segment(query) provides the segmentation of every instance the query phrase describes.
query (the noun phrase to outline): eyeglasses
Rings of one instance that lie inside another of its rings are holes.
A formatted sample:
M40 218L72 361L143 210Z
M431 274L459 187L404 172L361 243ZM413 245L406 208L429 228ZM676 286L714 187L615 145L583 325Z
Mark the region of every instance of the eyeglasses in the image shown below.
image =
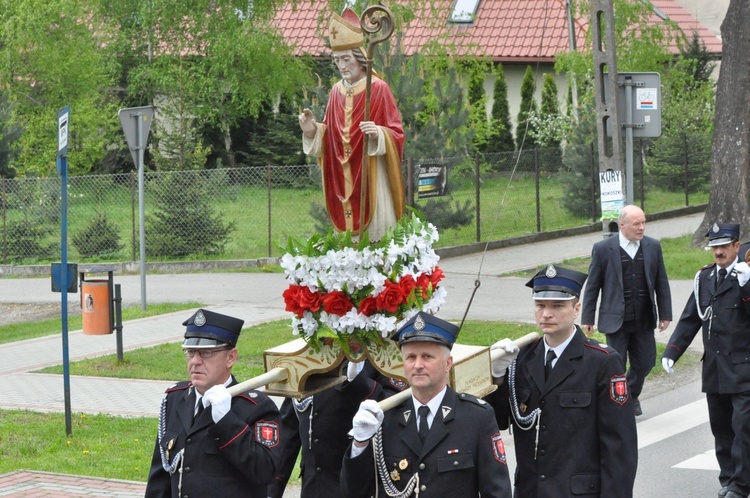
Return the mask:
M223 348L219 349L184 349L183 353L187 359L192 359L196 354L203 360L212 358L216 353L223 351L228 351L228 348Z

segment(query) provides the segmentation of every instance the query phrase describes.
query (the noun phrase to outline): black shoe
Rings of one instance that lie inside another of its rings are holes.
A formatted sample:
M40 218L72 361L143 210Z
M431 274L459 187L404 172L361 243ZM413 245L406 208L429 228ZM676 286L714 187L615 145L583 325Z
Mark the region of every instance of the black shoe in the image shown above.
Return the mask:
M640 401L636 397L632 398L633 407L635 416L639 416L643 413L641 408Z
M727 491L727 492L724 496L724 498L746 498L734 491Z
M725 498L729 490L727 486L723 486L718 493L718 498Z

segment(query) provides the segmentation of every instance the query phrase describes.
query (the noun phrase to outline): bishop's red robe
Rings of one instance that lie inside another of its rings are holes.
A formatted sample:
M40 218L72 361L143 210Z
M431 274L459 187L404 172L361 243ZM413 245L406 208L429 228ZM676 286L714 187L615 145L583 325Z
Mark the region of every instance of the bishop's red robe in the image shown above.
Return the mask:
M351 230L353 234L360 234L360 206L362 163L366 136L360 130L359 123L364 120L366 84L364 79L351 87L344 86L343 80L335 84L330 93L324 120L318 131L322 133L322 151L317 157L321 168L327 210L334 227L340 231ZM368 226L376 210L393 209L396 221L403 215L405 202L401 166L403 152L404 134L400 115L392 93L387 83L373 75L371 85L370 119L384 131L386 154L380 158L385 161L388 185L378 185L376 172L378 156L369 156L364 229ZM378 188L390 188L393 206L376 206L376 193Z

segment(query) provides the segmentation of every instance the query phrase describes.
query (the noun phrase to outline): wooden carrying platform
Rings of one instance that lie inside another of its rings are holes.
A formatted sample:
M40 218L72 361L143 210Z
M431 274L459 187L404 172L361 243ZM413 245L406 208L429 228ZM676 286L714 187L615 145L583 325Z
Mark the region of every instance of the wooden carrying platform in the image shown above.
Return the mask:
M311 349L304 340L298 339L264 351L265 372L285 371L286 375L277 380L273 380L266 385L266 394L288 397L303 398L342 382L347 378L341 372L346 354L337 346L324 346L317 352ZM449 385L458 392L468 392L482 397L496 388L492 383L489 348L485 346L476 346L455 344L452 350L454 364L449 376ZM359 356L349 359L356 362L368 358L379 371L387 376L404 380L403 361L395 342L388 340L385 346L377 347L374 351L364 350Z

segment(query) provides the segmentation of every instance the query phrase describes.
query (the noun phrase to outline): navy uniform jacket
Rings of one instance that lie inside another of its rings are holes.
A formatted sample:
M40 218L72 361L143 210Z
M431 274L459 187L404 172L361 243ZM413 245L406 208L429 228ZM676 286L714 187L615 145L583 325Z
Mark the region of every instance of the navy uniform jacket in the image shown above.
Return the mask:
M145 497L197 497L220 496L225 497L266 498L266 490L274 475L280 450L280 414L274 402L263 393L251 391L233 397L230 411L216 424L212 421L212 406L206 407L193 424L193 415L195 404L195 391L189 382L181 382L166 391L166 430L161 441L157 439L146 490ZM168 453L170 463L179 451L184 448L182 467L182 495L177 495L180 476L179 468L171 475L163 469L160 449L160 444ZM237 383L233 377L232 384Z
M282 457L274 483L269 487L268 494L269 498L282 498L286 484L292 472L301 448L302 498L337 498L342 496L340 489L340 479L342 460L350 441L348 433L352 425L352 420L363 400L370 399L380 400L406 388L406 383L396 379L390 379L380 373L367 361L361 373L351 382L345 382L314 395L312 403L305 411L297 412L291 399L286 399L281 407L282 421Z
M510 413L508 382L486 398L495 408L500 428L507 429L509 418L513 422L516 457L515 496L522 498L588 497L615 498L632 497L637 465L637 436L635 418L620 357L612 348L587 338L577 326L574 336L555 365L548 382L544 380L544 345L542 339L521 349L516 362L515 386L520 416L528 416L536 407L542 410L539 426L539 440L535 458L536 427L524 431L517 426Z
M581 324L594 324L597 300L601 290L601 298L599 306L598 330L606 334L616 332L623 326L625 310L621 254L618 235L614 235L594 244L582 305ZM651 329L656 329L656 319L672 321L671 294L660 244L656 239L644 235L640 245L644 259L644 267L649 297L652 307L653 322L649 324Z
M728 274L720 287L714 291L714 285L718 267L714 264L701 268L698 278L700 309L703 314L710 305L712 312L711 320L701 321L694 296L692 292L665 350L664 357L677 361L688 347L699 330L703 329L703 342L704 348L702 374L702 391L708 393L733 394L750 391L750 283L740 288L735 271Z
M419 474L420 498L500 498L510 498L512 493L504 447L492 408L485 402L467 394L458 394L449 387L441 404L440 412L436 414L423 448L416 427L417 413L411 398L397 407L386 412L382 426L383 450L386 468L398 489L402 490L415 472ZM347 498L374 497L376 481L379 487L379 497L387 496L373 466L373 441L362 453L352 460L348 449L345 455L341 479L342 490Z

